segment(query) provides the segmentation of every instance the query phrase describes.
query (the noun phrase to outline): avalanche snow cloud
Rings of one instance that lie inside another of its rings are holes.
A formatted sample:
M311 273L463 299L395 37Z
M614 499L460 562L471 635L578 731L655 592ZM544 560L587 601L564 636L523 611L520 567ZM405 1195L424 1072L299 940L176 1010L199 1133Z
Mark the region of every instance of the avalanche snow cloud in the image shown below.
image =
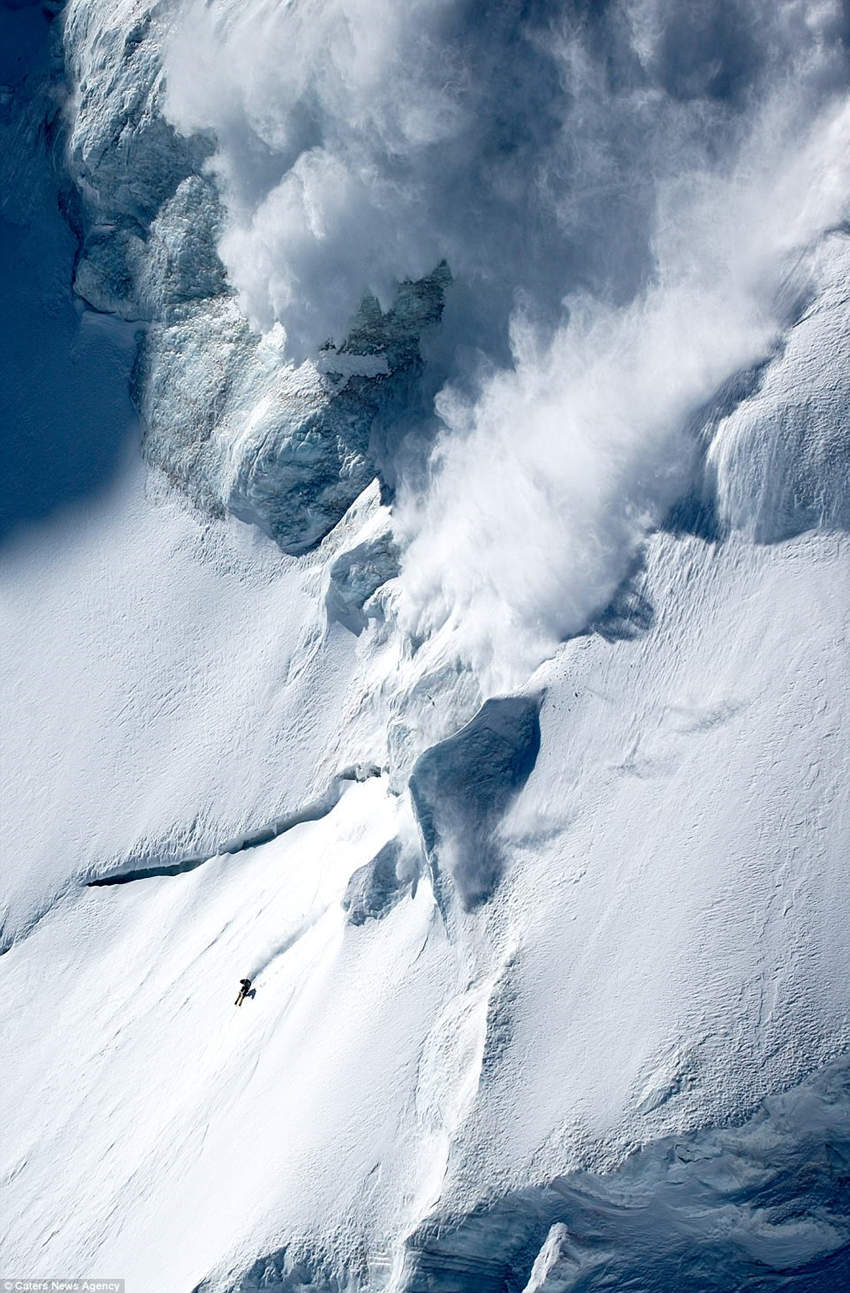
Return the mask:
M69 0L65 6L0 0L3 262L9 268L6 420L14 456L0 549L2 756L0 1203L5 1276L114 1275L133 1293L351 1292L560 1293L608 1289L832 1292L850 1283L850 914L847 669L850 604L850 13L836 0L516 0ZM257 993L232 1008L242 975Z
M411 4L342 1L283 5L202 3L186 9L168 50L166 112L182 132L206 131L217 141L210 162L228 210L218 248L243 308L258 329L282 325L294 356L344 332L364 291L389 307L398 281L421 278L445 260L457 282L442 319L448 380L435 401L440 426L429 489L405 492L398 520L407 545L402 584L404 624L421 633L447 625L459 651L499 687L514 685L611 598L639 536L663 517L692 474L697 446L689 421L732 376L766 361L810 294L813 251L845 217L848 191L845 17L838 6L801 4L490 4L419 0Z

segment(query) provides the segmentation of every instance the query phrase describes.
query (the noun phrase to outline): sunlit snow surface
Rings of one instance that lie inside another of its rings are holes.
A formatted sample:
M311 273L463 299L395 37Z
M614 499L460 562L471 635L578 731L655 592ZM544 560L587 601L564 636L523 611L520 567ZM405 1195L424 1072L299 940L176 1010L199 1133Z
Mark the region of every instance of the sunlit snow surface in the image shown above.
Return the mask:
M0 558L3 878L0 893L0 1277L116 1276L134 1293L380 1290L559 1293L582 1290L840 1290L850 1285L850 1000L848 996L848 339L847 26L837 5L627 4L584 8L344 1L226 5L74 2L52 22L36 5L2 7L2 76L6 490ZM235 1009L243 974L257 991Z

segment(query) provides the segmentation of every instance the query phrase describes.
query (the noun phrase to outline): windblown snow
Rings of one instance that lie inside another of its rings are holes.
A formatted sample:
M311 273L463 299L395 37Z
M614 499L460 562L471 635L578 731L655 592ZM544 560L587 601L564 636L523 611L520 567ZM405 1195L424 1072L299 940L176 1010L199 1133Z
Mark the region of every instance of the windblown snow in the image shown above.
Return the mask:
M0 85L4 490L0 535L2 747L0 1279L118 1277L130 1293L579 1293L596 1289L837 1292L850 1284L850 821L848 817L850 22L838 0L614 0L609 4L435 0L122 0L0 5ZM240 977L256 991L235 1009Z

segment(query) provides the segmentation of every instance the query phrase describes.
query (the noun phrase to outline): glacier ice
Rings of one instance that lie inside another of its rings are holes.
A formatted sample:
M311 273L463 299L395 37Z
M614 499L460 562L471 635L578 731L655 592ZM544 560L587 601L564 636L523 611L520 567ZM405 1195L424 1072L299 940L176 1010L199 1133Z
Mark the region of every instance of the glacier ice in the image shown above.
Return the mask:
M75 291L94 307L146 325L136 372L136 400L145 418L145 454L204 508L218 514L224 509L264 530L288 552L301 553L323 539L376 474L392 481L392 454L405 429L422 417L420 337L439 321L449 271L436 263L429 275L400 284L386 310L370 294L352 302L348 327L326 350L295 367L278 345L255 334L235 302L216 248L223 222L220 198L204 166L212 146L205 136L186 138L176 132L164 113L163 45L175 16L155 6L131 17L132 6L118 6L103 25L97 4L69 4L63 37L74 88L68 162L79 196L75 206L81 244L75 274Z
M378 532L364 539L355 546L340 553L328 567L328 588L325 599L328 616L339 621L356 634L365 628L371 609L377 614L377 607L368 605L374 594L398 574L398 549L386 524Z
M618 1171L605 1176L582 1172L506 1198L461 1220L427 1227L409 1240L405 1288L418 1290L468 1287L496 1290L514 1286L526 1293L563 1293L618 1288L671 1290L796 1289L825 1293L842 1288L850 1272L850 1236L847 1213L848 1109L847 1064L843 1060L793 1091L770 1098L741 1126L667 1139L635 1153ZM295 1287L282 1278L277 1288Z
M455 735L430 747L417 761L410 775L410 792L427 855L435 869L435 883L437 869L446 865L461 899L468 907L489 897L499 880L500 862L493 834L499 819L532 772L541 744L537 698L512 697L488 699L478 713Z
M405 892L404 877L399 875L400 863L403 863L401 842L395 839L384 845L370 862L353 873L342 900L343 908L347 911L349 921L354 925L362 925L367 919L377 919L386 915Z

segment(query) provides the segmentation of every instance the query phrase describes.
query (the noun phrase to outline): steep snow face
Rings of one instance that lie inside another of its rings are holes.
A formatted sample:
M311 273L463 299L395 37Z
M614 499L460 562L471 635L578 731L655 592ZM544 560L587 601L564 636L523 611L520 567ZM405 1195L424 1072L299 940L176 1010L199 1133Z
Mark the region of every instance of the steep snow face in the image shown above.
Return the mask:
M845 374L850 350L846 288L850 246L845 235L831 232L821 243L814 258L810 300L783 344L783 353L761 375L751 396L716 426L708 454L708 467L721 521L751 535L758 542L776 542L814 526L847 530L850 525L850 502Z
M527 1280L548 1225L566 1224L579 1247L573 1286L602 1256L617 1269L682 1260L688 1233L720 1247L730 1276L803 1264L846 1244L847 1204L839 1183L829 1209L799 1173L771 1197L767 1180L778 1162L774 1136L694 1142L697 1129L744 1118L762 1096L795 1083L848 1045L846 819L844 770L846 611L830 594L846 568L846 543L807 536L773 549L661 537L652 544L641 586L655 622L629 639L580 638L539 676L541 753L497 833L504 874L492 900L466 913L447 893L441 917L426 873L415 886L399 857L416 848L410 804L379 776L352 783L322 819L293 826L276 840L178 873L70 892L3 956L9 1064L4 1090L6 1254L19 1265L37 1248L40 1262L121 1270L141 1288L297 1288L309 1271L320 1289L355 1284L473 1288ZM841 1155L847 1111L840 1085L813 1121L805 1098L780 1120L782 1154ZM708 1160L727 1181L707 1185L702 1170L620 1164L632 1148L673 1136L679 1162ZM644 1201L680 1220L643 1229L626 1219ZM258 995L234 1011L238 975L252 975ZM603 1245L585 1238L597 1207L606 1218ZM554 1178L589 1171L607 1175L554 1188ZM740 1238L721 1243L733 1205ZM785 1208L805 1219L784 1230Z
M17 270L14 426L45 428L45 499L21 510L0 556L3 714L11 715L2 769L3 1142L0 1187L6 1269L112 1273L155 1293L380 1289L551 1293L609 1287L834 1289L846 1275L848 1246L848 714L848 93L846 20L832 3L537 5L317 0L284 4L72 0L51 30L40 8L0 10L19 52L4 67L5 216L50 308L55 366L27 341L33 295ZM80 422L86 491L61 485L59 432ZM125 448L132 350L145 462ZM235 1009L240 975L257 993Z
M179 7L122 3L104 13L100 4L83 0L68 6L63 43L75 90L70 113L69 163L78 191L77 217L82 240L74 287L86 303L147 325L136 374L136 398L145 420L145 455L214 515L225 509L265 530L286 552L301 554L329 532L378 471L393 481L392 454L412 421L424 417L419 339L439 322L448 275L437 258L427 265L428 276L394 289L384 307L362 292L349 302L344 329L296 368L285 351L280 327L260 338L239 308L217 251L224 223L219 194L205 165L212 148L207 132L188 138L176 131L165 113L163 61L180 17Z

